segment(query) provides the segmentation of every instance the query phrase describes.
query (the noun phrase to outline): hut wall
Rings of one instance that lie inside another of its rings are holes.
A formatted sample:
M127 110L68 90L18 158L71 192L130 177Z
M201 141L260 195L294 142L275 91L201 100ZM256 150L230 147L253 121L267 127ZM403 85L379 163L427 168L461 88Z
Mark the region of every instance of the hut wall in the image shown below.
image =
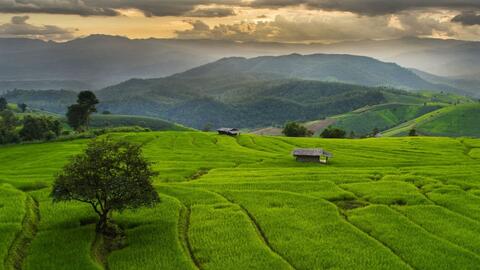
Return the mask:
M316 163L320 162L320 158L318 156L314 157L316 156L297 156L296 159L299 162L318 162Z

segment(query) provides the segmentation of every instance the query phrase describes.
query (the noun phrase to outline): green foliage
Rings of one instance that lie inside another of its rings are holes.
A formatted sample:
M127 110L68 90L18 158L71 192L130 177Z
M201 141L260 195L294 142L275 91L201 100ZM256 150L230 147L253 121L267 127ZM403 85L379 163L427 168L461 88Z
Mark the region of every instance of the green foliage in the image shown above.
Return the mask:
M111 211L122 211L126 209L133 209L145 206L152 207L158 200L158 195L151 185L151 177L157 175L150 169L150 163L143 159L140 146L124 142L114 142L107 140L99 140L90 142L84 154L76 155L56 178L51 195L54 202L67 201L78 201L90 204L100 219L97 225L97 231L106 233L107 228L108 216Z
M78 94L77 103L72 105L68 107L67 115L67 121L70 126L77 131L81 131L84 128L88 129L89 125L90 115L97 111L95 107L99 102L94 93L90 91L83 91Z
M88 115L85 110L85 109L82 105L78 104L74 104L70 106L69 105L68 110L66 116L68 125L77 131L81 131L81 130L86 124L88 120L87 119Z
M298 123L294 122L290 122L286 124L282 132L285 136L290 137L303 137L310 136L312 135L307 128L303 126Z
M320 136L323 138L345 138L347 132L339 128L337 128L330 126L321 133Z
M7 101L4 97L0 97L0 111L2 111L6 110L8 105Z
M18 105L17 103L17 107L22 111L20 112L25 113L27 109L28 105L27 107L27 104L23 103L19 103Z
M40 140L51 140L55 138L61 134L62 128L61 123L57 120L51 119L53 118L41 117L25 116L23 120L23 126L19 133L20 137L25 141Z
M18 121L15 116L13 112L9 110L5 110L0 112L0 144L15 143L19 141L19 137L17 132L16 131L16 126Z

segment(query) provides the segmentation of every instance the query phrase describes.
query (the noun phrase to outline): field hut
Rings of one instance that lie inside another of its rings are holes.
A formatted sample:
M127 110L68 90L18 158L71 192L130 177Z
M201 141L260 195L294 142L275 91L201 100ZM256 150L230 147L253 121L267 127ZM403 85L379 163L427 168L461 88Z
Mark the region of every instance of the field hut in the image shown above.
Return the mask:
M239 129L233 128L219 128L221 129L217 129L218 134L223 135L236 136L240 134L240 133Z
M316 148L318 149L295 149L292 154L296 159L299 162L310 162L326 164L328 163L328 159L333 157L333 155L329 152Z

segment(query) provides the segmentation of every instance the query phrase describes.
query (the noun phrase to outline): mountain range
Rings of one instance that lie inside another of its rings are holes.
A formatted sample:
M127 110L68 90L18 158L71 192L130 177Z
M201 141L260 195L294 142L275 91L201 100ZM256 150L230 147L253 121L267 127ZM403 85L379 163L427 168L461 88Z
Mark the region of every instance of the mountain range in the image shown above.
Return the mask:
M477 64L480 60L480 43L467 41L409 38L381 41L368 40L330 44L292 44L247 42L241 43L228 41L206 40L152 39L131 39L115 36L93 35L63 43L49 42L27 39L0 39L0 86L2 81L80 81L92 89L98 89L133 78L155 78L169 76L225 57L240 56L238 57L276 56L294 53L307 54L327 53L332 54L346 54L368 56L387 62L393 62L405 67L417 69L438 76L477 82L480 71ZM80 90L86 86L70 85L68 90ZM65 89L62 84L52 85L52 89ZM476 83L474 92L479 91L478 83Z
M106 110L118 114L155 116L196 128L202 128L208 125L215 127L226 126L246 127L251 128L272 125L280 125L290 120L301 121L321 119L329 116L348 112L362 107L402 100L419 100L417 94L393 89L416 90L427 89L441 91L456 91L454 87L429 82L423 79L412 71L393 63L386 63L367 57L347 55L332 55L322 54L306 55L293 54L281 56L266 56L251 58L234 57L226 58L167 77L155 79L133 79L96 91L101 102L98 110ZM7 99L13 102L24 102L35 107L64 114L67 106L75 101L76 93L67 91L17 91L6 93Z

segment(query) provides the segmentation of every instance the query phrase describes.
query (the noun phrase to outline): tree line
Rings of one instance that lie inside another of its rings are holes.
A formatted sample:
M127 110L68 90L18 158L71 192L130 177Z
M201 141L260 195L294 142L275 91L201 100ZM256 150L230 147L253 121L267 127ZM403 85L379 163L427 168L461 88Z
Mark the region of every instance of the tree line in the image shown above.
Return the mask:
M52 117L39 115L33 112L28 110L28 106L24 103L20 103L15 106L9 106L8 102L4 97L0 97L0 144L4 144L17 143L25 141L46 141L55 139L63 134L67 135L69 132L63 130L63 125L61 121ZM96 112L96 106L99 102L94 93L90 91L83 91L78 94L77 103L69 106L67 114L67 123L75 132L82 132L88 130L91 114Z

